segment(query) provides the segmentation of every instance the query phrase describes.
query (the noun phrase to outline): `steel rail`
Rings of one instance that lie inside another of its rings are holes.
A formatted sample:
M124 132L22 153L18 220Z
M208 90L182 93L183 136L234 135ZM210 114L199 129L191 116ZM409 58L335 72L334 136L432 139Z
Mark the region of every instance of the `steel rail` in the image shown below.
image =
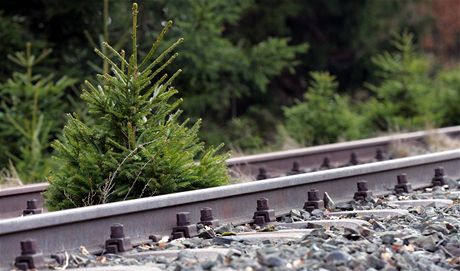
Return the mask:
M38 184L33 184L15 187L7 188L0 190L0 218L15 217L22 215L22 210L26 208L26 201L33 199L37 199L37 206L43 206L44 200L41 194L48 188L48 183L36 183Z
M333 164L342 164L348 162L350 158L350 155L353 151L361 161L374 159L377 150L379 149L384 152L388 153L392 144L399 142L420 141L429 136L440 134L454 137L460 135L460 126L452 126L443 128L384 136L366 139L330 144L303 148L283 151L274 152L231 158L227 160L227 165L231 168L237 167L239 171L249 175L255 175L261 166L276 172L285 172L291 167L294 160L297 160L301 166L310 167L319 167L325 157L328 157Z
M0 264L7 265L20 253L20 240L31 238L36 239L39 247L46 255L58 251L76 249L81 245L89 247L101 245L109 235L109 227L115 223L122 223L125 227L125 233L133 239L143 239L152 234L169 235L176 222L176 212L190 212L193 224L199 220L200 208L211 207L215 217L223 223L245 223L251 220L256 207L256 200L261 197L269 198L270 208L275 210L277 215L286 214L291 208L301 208L306 199L309 189L317 189L321 192L328 192L336 202L348 201L356 190L356 183L361 180L367 180L369 189L375 194L390 193L389 189L396 183L396 175L405 173L414 188L429 187L434 168L441 166L445 168L446 173L453 177L460 177L460 150L450 151L385 161L329 170L276 178L255 182L251 182L139 199L73 209L10 219L0 221Z
M264 167L268 169L272 172L287 172L291 167L294 160L299 161L301 166L309 168L318 167L321 163L324 157L328 157L334 164L342 164L348 161L352 152L356 153L361 161L368 161L374 158L377 149L388 152L392 143L396 142L419 141L430 135L437 134L441 134L451 136L456 136L460 135L460 126L453 126L444 128L393 135L347 142L323 145L292 150L282 151L233 158L227 159L227 164L230 169L249 176L255 176L260 167ZM45 191L48 185L47 183L39 183L41 184L28 185L0 190L0 219L20 216L25 208L27 200L36 198L39 207L43 206L43 198L41 194Z

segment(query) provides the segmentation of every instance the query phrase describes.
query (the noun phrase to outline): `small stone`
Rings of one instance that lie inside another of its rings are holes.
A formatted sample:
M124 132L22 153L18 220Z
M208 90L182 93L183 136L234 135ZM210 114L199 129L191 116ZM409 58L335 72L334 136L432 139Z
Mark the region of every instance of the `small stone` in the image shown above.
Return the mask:
M237 225L234 229L234 232L249 232L253 230L250 227L246 226L239 225L238 227Z
M447 183L449 188L451 189L455 189L459 188L459 184L458 180L453 179L451 178L447 178Z
M451 242L447 242L444 246L444 247L452 256L456 257L460 257L460 244L458 243Z
M430 235L428 236L421 236L414 240L414 243L418 246L428 251L433 251L434 248L435 250L436 244L439 240L435 236L437 235Z
M395 236L392 234L386 234L381 237L382 243L383 244L391 245L395 240Z
M216 237L216 233L213 229L213 228L206 226L204 226L200 231L199 229L198 236L201 238L206 239L210 239Z
M290 211L290 215L291 217L300 218L302 217L302 215L298 209L293 209Z
M299 209L302 215L303 220L308 220L311 216L311 214L309 212L302 209Z
M202 263L201 266L204 270L209 270L213 268L216 264L216 262L212 261L206 261Z
M182 244L177 242L173 242L169 243L165 245L165 249L172 250L180 250L185 248L186 247Z
M345 227L343 236L349 240L353 240L355 241L361 238L361 235L356 230L348 228L346 228Z
M232 224L224 224L226 225L222 225L214 229L215 232L221 234L225 232L231 232L235 229L232 228L234 228Z
M335 204L334 202L327 192L324 192L323 200L324 204L324 207L329 211L333 211L335 208Z
M386 226L382 223L378 221L374 220L372 221L373 229L376 230L386 230Z
M270 255L268 256L262 257L262 260L259 262L263 265L269 267L279 267L286 266L287 262L283 259L276 255Z
M348 203L338 203L337 205L336 203L336 208L344 211L352 211L354 209L352 204Z
M324 211L320 209L314 209L311 213L312 216L319 217L319 218L323 217L324 213Z
M380 259L373 255L369 255L367 259L367 262L369 266L376 269L376 270L380 270L384 268L386 264L386 262L381 259Z
M330 253L326 255L325 260L328 264L336 265L340 265L347 264L345 263L351 259L350 255L340 250L335 250L337 251L330 252Z
M215 237L212 239L214 244L219 245L228 245L232 243L234 241L232 240L227 238L221 237Z
M370 243L366 248L366 252L368 253L372 253L376 251L377 251L378 247L378 246L372 243Z

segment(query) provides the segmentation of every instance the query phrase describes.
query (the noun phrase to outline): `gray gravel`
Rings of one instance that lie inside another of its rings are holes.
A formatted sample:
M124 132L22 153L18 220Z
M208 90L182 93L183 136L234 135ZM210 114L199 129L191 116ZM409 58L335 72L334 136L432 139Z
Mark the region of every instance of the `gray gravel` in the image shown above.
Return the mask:
M332 227L328 229L315 225L311 232L296 240L250 240L232 241L225 238L226 236L255 230L250 225L242 226L224 225L214 229L206 228L200 229L200 237L148 244L138 247L137 251L152 251L181 250L181 252L170 257L152 255L136 258L132 252L123 256L117 255L94 256L83 253L69 254L68 268L103 266L146 266L166 270L336 270L460 270L460 194L446 193L447 187L423 193L419 192L403 196L389 196L385 198L369 198L362 202L338 203L327 207L334 210L361 210L399 208L388 201L411 199L421 199L434 194L436 198L447 198L453 200L454 204L448 207L420 206L409 208L409 214L404 216L383 218L374 216L347 216L347 218L357 218L365 220L370 223L371 227L361 227L354 229ZM310 220L327 219L327 211L316 210L311 213L296 209L281 219L282 222L289 222ZM227 248L224 253L216 253L211 258L193 254L193 249L200 248ZM275 226L269 226L264 228L256 227L257 231L273 231L280 230Z

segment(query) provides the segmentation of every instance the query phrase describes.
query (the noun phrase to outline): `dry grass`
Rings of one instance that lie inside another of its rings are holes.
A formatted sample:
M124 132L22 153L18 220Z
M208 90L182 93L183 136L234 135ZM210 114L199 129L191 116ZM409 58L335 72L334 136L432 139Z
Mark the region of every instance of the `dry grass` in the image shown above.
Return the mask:
M254 176L248 172L242 170L234 167L229 170L229 172L231 177L229 183L229 184L233 184L249 182L254 181L256 180L255 176Z
M9 167L0 170L0 189L6 188L9 187L19 186L23 185L22 181L20 179L16 170L12 164L10 163Z
M460 139L456 138L453 138L443 134L434 133L429 133L422 141L414 142L400 142L402 141L395 142L390 145L390 155L396 158L412 156L430 153L452 150L456 149L460 149Z

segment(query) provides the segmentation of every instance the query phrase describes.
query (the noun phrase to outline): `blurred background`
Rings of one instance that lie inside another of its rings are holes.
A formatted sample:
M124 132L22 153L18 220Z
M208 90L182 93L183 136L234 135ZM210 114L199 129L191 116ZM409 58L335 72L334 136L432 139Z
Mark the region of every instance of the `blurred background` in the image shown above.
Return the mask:
M139 0L139 48L142 54L146 53L168 19L174 20L174 27L165 39L172 41L183 36L186 42L178 48L180 55L170 69L182 68L183 72L175 84L184 100L183 104L184 116L194 121L203 119L201 138L212 145L224 142L234 155L246 154L349 140L397 132L460 124L460 0L217 0ZM109 41L116 49L129 48L131 1L85 0L76 1L52 0L6 1L0 0L0 154L0 168L5 168L3 175L19 175L24 182L43 179L51 165L47 162L52 151L49 143L59 136L68 112L76 112L81 118L85 117L86 108L79 98L84 80L93 81L97 73L101 73L108 67L94 54L94 48L100 48L103 40Z

